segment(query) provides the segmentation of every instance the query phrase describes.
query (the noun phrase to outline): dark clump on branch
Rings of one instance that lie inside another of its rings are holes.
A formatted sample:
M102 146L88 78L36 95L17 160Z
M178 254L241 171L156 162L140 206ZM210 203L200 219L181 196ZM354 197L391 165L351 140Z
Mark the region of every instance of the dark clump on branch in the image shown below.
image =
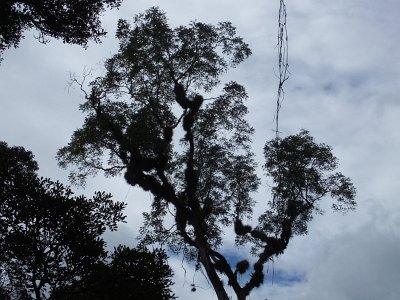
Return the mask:
M135 163L135 167L140 170L146 172L156 168L157 166L158 165L156 160L152 158L139 158L141 159L137 159L133 162Z
M180 106L184 109L190 109L185 115L183 119L183 128L186 132L186 140L189 140L193 138L192 130L195 120L195 116L199 110L203 102L203 97L200 95L196 95L193 99L189 100L186 95L186 91L182 85L183 84L175 83L174 90L176 100Z
M183 85L179 83L175 83L174 90L176 100L180 106L184 109L188 109L188 108L196 112L198 111L200 107L203 102L203 98L201 95L197 95L191 100L187 98L185 89L184 89Z
M243 260L239 262L236 265L236 269L238 273L243 274L248 270L249 266L249 262L247 260Z
M245 235L250 232L251 232L252 228L251 226L247 225L243 225L242 221L240 219L236 219L234 223L234 229L236 234L239 235Z
M263 268L263 264L259 262L257 262L254 264L254 268L255 272L262 272Z
M173 128L171 127L167 127L163 128L163 138L161 142L157 146L154 152L157 156L157 168L161 170L165 169L169 159L169 154L171 146L173 134Z
M252 230L251 232L251 236L257 239L261 240L265 242L267 242L269 238L265 233L260 230Z
M190 109L194 112L196 113L198 111L202 104L204 100L202 96L200 95L196 95L190 102Z
M224 267L225 267L223 263L221 261L217 261L213 264L216 270L221 273L224 273Z
M255 271L251 276L251 281L254 286L257 287L261 286L261 283L262 285L264 279L264 275L262 271Z
M263 268L263 264L260 262L256 262L254 265L254 271L251 275L251 282L254 287L258 287L263 283L264 277Z
M190 104L190 102L188 98L186 96L186 92L183 87L182 84L176 83L175 82L174 91L176 98L176 100L180 106L184 109L185 109L189 108Z
M176 212L175 219L177 226L178 230L183 230L186 226L188 219L187 221L187 216L182 212L179 210Z
M127 167L127 169L124 175L124 177L128 184L134 186L138 183L137 180L137 179L140 174L140 172L131 164L130 163Z
M192 127L194 123L194 114L191 112L190 112L186 114L183 119L183 126L184 130L188 133L190 132Z
M192 133L192 128L194 124L195 119L195 115L196 115L203 102L203 97L198 95L196 96L195 96L193 100L189 100L189 112L184 116L183 121L183 127L184 129L187 133L186 138L187 140L191 139Z
M198 175L195 169L187 168L185 171L185 177L187 185L187 189L186 187L187 192L191 195L195 195L194 194L196 191L198 183Z
M172 142L173 132L173 128L171 127L166 127L163 129L164 143L168 145Z
M209 197L207 197L204 202L203 209L203 216L206 217L212 213L213 207L213 203L211 198Z

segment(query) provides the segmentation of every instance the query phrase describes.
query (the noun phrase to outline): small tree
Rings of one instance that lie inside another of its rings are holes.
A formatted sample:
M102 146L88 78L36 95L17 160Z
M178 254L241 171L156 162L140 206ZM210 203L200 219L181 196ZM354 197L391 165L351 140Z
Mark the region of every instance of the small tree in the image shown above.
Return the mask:
M6 143L0 141L0 254L0 274L4 291L8 291L12 299L31 299L31 294L36 299L45 299L45 292L70 283L77 276L84 274L90 266L103 260L106 254L104 249L105 243L101 236L107 228L114 231L117 227L117 223L123 221L125 216L121 213L126 204L119 202L112 202L111 195L103 192L96 193L92 199L88 199L83 196L74 196L70 189L60 183L37 177L38 166L31 153L20 147L8 147Z
M77 44L85 46L90 39L99 42L99 38L107 33L102 29L99 18L102 12L108 7L114 8L120 6L121 0L44 0L28 1L2 0L0 7L0 58L3 51L11 47L17 47L20 41L23 37L23 32L33 28L39 31L38 38L40 42L47 42L47 37L61 38L63 42Z
M167 263L167 256L164 250L157 249L151 252L145 249L132 249L125 246L118 246L110 258L110 263L101 263L92 267L90 271L79 280L75 282L71 285L58 290L54 291L50 299L62 300L64 299L83 300L136 299L155 299L164 300L176 298L170 289L172 284L171 278L173 274L171 269Z
M315 143L306 130L283 139L276 138L265 145L265 172L273 179L272 200L267 204L256 228L242 223L253 216L254 200L251 195L258 189L259 180L250 143L253 130L245 119L247 108L244 102L248 98L244 88L236 82L226 83L221 96L210 93L219 83L219 76L251 55L249 47L236 33L231 23L223 22L215 26L198 22L172 29L168 26L165 14L157 8L151 9L135 17L133 28L124 20L119 20L117 36L120 40L120 51L105 62L106 74L90 83L91 90L85 94L87 100L80 108L87 116L83 127L75 132L70 143L58 152L60 166L75 164L78 168L71 173L71 180L82 183L87 176L103 170L110 177L123 172L128 185L137 186L153 194L152 212L145 214L145 225L142 229L143 243L167 242L174 251L183 251L187 258L196 260L204 269L219 299L229 299L222 281L225 277L239 299L245 299L254 288L263 284L263 265L270 259L284 252L292 236L305 233L313 214L318 211L318 202L328 194L338 201L333 208L346 210L354 207L355 190L349 179L338 173L332 174L338 163L327 145ZM231 262L218 250L223 242L223 233L228 226L234 226L237 244L252 243L257 259L251 268L246 256L236 262ZM250 271L248 281L242 285L238 282L238 274ZM169 212L173 217L174 227L167 226ZM210 96L206 99L199 95L199 91Z

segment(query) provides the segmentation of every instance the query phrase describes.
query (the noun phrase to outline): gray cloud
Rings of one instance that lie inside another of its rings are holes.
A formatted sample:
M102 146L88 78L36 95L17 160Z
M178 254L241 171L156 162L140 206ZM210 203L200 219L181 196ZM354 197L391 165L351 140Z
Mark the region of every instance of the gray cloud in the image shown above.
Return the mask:
M392 224L387 228L381 228L385 220L385 214L390 214L394 212L385 211L381 207L383 215L375 219L371 222L363 226L356 232L342 235L336 238L329 240L326 246L327 251L323 258L309 274L304 296L297 299L393 299L397 299L400 292L400 288L398 284L400 277L399 269L400 263L398 256L400 252L400 236L395 228L399 228L400 223L398 218L396 223Z

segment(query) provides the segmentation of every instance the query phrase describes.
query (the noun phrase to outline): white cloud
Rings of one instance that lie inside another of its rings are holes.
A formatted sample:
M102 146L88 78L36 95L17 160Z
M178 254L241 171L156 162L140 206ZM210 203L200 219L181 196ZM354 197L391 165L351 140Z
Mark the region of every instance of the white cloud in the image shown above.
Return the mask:
M379 217L362 227L356 232L341 235L328 241L326 247L326 254L322 259L309 274L304 296L297 299L393 299L397 299L400 292L400 288L398 284L400 263L398 256L400 249L400 236L395 228L398 228L400 219L388 228L382 229L381 223L386 221ZM384 215L390 213L386 211Z

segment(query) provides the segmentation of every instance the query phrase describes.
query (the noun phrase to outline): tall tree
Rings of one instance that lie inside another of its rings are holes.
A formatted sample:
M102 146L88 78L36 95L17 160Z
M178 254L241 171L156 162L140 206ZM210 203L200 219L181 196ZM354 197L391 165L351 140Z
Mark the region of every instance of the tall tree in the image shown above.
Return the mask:
M47 42L48 37L61 38L63 42L77 44L85 46L89 40L100 41L100 37L104 36L106 33L102 27L99 19L106 7L115 8L120 6L121 0L38 0L34 1L28 0L2 0L0 7L0 59L3 51L11 47L17 47L20 41L23 37L23 32L33 28L39 32L38 40L42 42Z
M65 300L69 299L78 300L98 300L121 299L127 300L144 299L148 299L167 300L176 298L170 289L173 284L171 280L173 273L167 262L167 256L164 250L156 249L151 252L145 248L141 249L131 248L124 246L120 246L115 249L110 258L110 262L104 262L94 265L89 272L69 286L64 287L53 292L50 299Z
M344 210L354 208L355 190L349 179L333 171L338 165L328 146L316 143L306 130L283 139L277 138L265 144L265 172L273 181L272 197L255 228L242 223L253 216L254 200L252 196L259 184L254 156L251 150L251 136L253 130L245 119L247 112L245 101L247 97L244 87L235 82L225 84L222 94L217 97L213 90L219 83L219 77L230 67L236 66L251 54L249 47L236 33L231 23L222 22L215 26L198 22L172 29L168 25L165 14L157 8L152 8L135 17L132 28L125 19L119 21L117 35L120 41L120 51L105 62L106 74L90 83L90 91L85 93L86 101L80 108L87 115L83 127L75 131L69 144L57 152L61 167L72 164L78 167L70 173L72 181L83 182L86 176L102 171L111 176L123 173L128 184L139 187L153 194L152 212L145 214L145 225L142 229L143 243L167 242L174 251L183 251L187 258L196 260L204 269L219 299L229 299L222 278L232 287L239 299L245 299L254 288L261 285L264 277L263 265L275 256L283 253L292 237L307 232L307 225L318 208L318 202L329 194L336 200L335 209ZM238 245L250 242L257 257L252 267L245 256L236 262L229 261L219 249L223 241L223 233L230 225L234 228ZM239 284L238 275L249 271L248 281L244 285ZM174 227L167 226L171 220L172 216ZM209 97L204 99L199 93Z
M0 273L3 291L7 291L12 299L31 299L31 294L34 299L45 299L45 292L70 283L77 276L83 275L91 265L100 262L105 256L105 243L101 236L107 228L114 231L117 227L117 223L123 221L125 217L122 212L126 204L119 202L112 202L111 195L103 192L97 192L92 199L88 199L83 196L74 196L71 190L60 183L49 179L39 178L37 174L38 166L31 152L21 147L9 147L5 142L0 142L0 254Z

